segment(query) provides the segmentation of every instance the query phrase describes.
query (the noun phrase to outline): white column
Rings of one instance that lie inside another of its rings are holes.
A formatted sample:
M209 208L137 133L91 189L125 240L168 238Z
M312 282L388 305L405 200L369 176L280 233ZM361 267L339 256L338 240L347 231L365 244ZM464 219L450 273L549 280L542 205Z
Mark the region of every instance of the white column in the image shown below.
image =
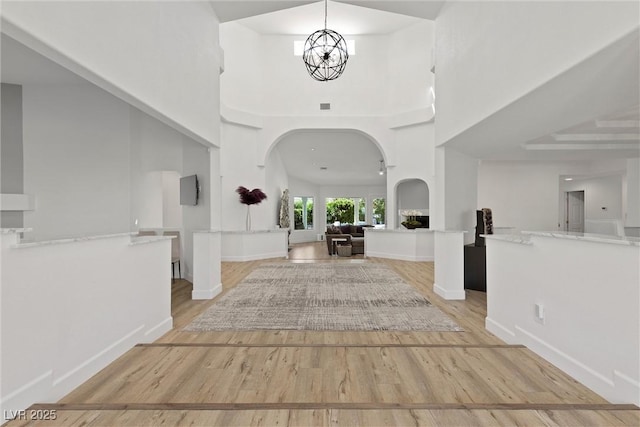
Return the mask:
M435 230L435 271L434 292L448 300L465 300L464 281L464 231L439 231Z
M193 284L192 299L196 300L201 299L212 299L222 291L221 276L221 231L195 231L193 237L193 253L194 261Z

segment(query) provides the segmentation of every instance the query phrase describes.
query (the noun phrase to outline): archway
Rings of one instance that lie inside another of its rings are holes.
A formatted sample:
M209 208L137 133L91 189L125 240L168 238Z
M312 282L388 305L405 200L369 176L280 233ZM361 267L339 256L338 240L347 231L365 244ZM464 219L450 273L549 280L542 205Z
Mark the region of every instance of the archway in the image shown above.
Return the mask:
M287 132L277 139L270 148L265 163L266 187L279 186L281 192L286 186L290 191L290 211L293 216L298 211L302 212L298 221L292 216L292 227L291 243L297 243L314 241L323 237L327 223L327 204L338 198L350 199L357 208L352 215L351 223L372 224L374 220L374 200L379 205L379 199L386 199L387 185L385 156L378 142L366 133L351 129L301 129Z
M421 220L423 226L429 227L428 219L429 215L429 199L430 193L428 185L424 180L415 178L403 180L397 183L395 190L397 228L401 228L401 223L406 220L409 216L414 217L424 217Z

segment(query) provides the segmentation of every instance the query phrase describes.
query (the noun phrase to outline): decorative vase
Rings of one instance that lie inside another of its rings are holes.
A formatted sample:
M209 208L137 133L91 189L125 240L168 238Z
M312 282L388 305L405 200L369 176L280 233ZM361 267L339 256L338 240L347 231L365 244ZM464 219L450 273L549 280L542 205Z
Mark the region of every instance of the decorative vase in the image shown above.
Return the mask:
M251 220L250 209L250 205L247 205L246 224L246 231L250 231L251 229Z

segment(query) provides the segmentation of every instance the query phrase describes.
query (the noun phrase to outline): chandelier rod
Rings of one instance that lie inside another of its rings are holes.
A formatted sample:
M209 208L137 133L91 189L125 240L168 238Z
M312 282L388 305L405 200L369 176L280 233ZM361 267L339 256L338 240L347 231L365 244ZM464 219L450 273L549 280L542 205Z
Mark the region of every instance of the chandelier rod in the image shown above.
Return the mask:
M327 6L328 0L325 0L325 13L324 28L326 31L327 27Z

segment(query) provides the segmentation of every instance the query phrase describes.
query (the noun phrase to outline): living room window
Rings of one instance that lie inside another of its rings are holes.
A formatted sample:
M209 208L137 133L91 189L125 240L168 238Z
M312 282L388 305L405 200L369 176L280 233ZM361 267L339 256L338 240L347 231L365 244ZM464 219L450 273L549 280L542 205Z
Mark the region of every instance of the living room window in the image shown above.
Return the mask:
M313 197L302 197L294 197L294 230L306 230L313 229L313 210L314 204Z
M326 216L327 224L332 224L336 223L345 224L366 224L366 198L326 198Z
M382 225L386 224L386 198L374 198L372 204L372 221L373 225Z

